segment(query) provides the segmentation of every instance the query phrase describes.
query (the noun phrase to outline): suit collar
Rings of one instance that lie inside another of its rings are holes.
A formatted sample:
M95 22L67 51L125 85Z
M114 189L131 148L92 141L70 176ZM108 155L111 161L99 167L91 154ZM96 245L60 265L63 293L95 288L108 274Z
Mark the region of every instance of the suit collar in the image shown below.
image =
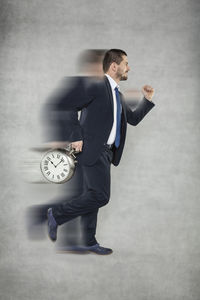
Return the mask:
M113 112L113 108L114 110L113 105L113 97L111 87L108 79L107 76L104 76L104 79L108 94L109 99L112 109L112 114Z
M117 87L119 90L119 85L117 83L110 75L106 74L104 75L107 77L111 87L113 90Z

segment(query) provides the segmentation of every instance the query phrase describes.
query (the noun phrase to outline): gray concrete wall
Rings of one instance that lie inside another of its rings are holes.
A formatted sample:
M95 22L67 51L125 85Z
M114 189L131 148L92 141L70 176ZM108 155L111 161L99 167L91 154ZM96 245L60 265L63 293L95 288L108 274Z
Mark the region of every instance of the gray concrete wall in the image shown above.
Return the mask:
M110 300L200 300L199 278L200 274L199 170L199 59L199 1L179 0L170 1L142 0L106 1L72 0L42 1L8 0L1 2L0 72L1 80L1 176L0 245L1 255L0 270L1 276L0 299L5 300L31 299ZM154 99L156 106L138 127L129 127L126 146L120 166L112 169L112 195L109 205L100 210L97 235L101 245L112 247L114 252L111 256L105 257L90 255L56 254L54 247L50 241L46 239L39 242L30 241L27 237L24 218L27 206L46 202L52 194L56 195L59 191L58 187L25 184L20 175L23 163L23 155L29 147L42 142L38 114L45 98L63 76L76 74L75 62L81 50L91 48L123 48L128 54L131 70L128 81L121 84L121 89L140 88L145 84L150 84L157 90Z

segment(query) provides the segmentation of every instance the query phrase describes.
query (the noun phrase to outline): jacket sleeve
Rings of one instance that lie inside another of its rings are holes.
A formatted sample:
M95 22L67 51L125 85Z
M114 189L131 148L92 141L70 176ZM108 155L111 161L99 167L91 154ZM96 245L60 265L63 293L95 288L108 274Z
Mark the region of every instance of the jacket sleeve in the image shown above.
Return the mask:
M144 117L155 105L154 103L148 100L144 97L139 103L133 111L131 109L125 101L123 102L125 107L127 119L127 122L132 125L135 126L141 121Z
M88 87L87 80L76 78L69 82L63 81L61 86L51 95L48 100L49 106L49 110L54 117L54 125L56 129L56 136L52 137L54 140L67 141L77 141L83 139L82 134L82 130L79 121L78 116L78 112L89 104L93 99Z

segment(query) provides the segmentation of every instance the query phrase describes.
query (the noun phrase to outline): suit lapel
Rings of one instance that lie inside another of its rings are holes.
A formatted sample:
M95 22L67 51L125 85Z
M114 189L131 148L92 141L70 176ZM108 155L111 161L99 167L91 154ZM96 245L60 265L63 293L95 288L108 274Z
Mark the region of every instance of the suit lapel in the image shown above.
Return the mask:
M125 110L126 112L125 106L125 102L123 101L125 101L122 93L120 92L119 91L121 101L122 109L122 113L124 117L124 118L126 122L126 115Z

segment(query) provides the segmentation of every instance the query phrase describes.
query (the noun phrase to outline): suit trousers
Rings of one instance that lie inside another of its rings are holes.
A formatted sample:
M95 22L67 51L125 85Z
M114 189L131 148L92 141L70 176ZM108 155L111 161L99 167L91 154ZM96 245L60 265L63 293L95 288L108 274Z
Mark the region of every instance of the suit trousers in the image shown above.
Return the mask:
M105 147L101 154L96 163L91 166L81 165L82 172L83 178L83 191L80 195L73 197L70 199L65 199L61 204L56 206L52 209L54 217L58 225L63 224L81 215L81 223L83 231L84 243L86 245L91 246L97 243L95 236L96 232L97 221L97 217L99 208L105 205L109 202L110 196L110 168L113 155L113 151L106 146Z

